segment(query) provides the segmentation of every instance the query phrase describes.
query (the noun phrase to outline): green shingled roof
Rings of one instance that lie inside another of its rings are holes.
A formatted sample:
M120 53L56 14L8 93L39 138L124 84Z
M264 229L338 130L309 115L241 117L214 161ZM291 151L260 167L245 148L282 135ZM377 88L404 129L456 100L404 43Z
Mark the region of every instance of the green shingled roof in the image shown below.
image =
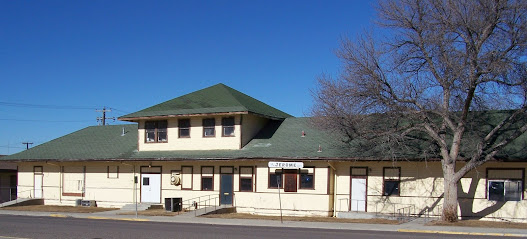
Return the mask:
M121 120L132 120L135 118L180 115L205 114L218 113L241 112L250 112L274 119L284 119L292 116L268 105L251 97L223 84L218 84L213 86L194 92L182 96L124 116L118 118Z
M312 124L310 118L297 118L291 117L282 121L272 120L246 145L240 150L194 150L172 151L137 151L137 125L92 126L64 136L13 155L2 157L0 160L17 161L35 161L48 160L52 161L129 160L205 160L211 159L228 160L261 159L266 160L275 159L324 160L387 160L382 144L374 145L370 144L365 147L351 147L344 145L340 139L333 134L318 130ZM497 158L508 161L527 161L527 134L524 134L500 152ZM397 152L397 158L414 160L438 158L438 156L423 154L422 148L427 146L417 145L420 147L409 147ZM462 151L470 153L471 147ZM359 142L352 142L356 146L362 144ZM306 133L302 138L302 131ZM124 128L125 135L122 134Z
M10 155L2 158L2 160L27 160L31 161L38 160L68 160L121 159L126 159L130 157L133 151L137 149L137 135L138 131L136 123L126 125L100 126L91 126L34 147L16 154ZM123 136L123 129L125 134Z

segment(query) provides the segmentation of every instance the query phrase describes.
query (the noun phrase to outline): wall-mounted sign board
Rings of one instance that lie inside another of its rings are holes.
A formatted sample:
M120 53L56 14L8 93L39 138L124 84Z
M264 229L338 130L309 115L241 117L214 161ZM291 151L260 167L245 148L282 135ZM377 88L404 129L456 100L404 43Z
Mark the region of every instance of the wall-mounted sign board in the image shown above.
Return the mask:
M268 163L268 167L271 168L277 168L292 169L296 169L303 168L304 165L303 162L272 162L272 161Z

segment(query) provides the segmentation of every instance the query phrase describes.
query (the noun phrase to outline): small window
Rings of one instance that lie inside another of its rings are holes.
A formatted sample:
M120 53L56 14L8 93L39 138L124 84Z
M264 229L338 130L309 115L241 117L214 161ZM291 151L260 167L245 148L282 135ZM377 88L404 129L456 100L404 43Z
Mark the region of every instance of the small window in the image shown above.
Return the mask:
M314 189L314 168L305 168L300 170L300 189Z
M203 119L203 137L214 137L215 135L215 120L214 118L210 118L208 119Z
M222 136L225 137L232 137L236 135L234 133L235 129L235 122L234 117L230 117L228 118L223 118L222 121Z
M400 188L401 168L399 167L387 167L383 168L383 195L386 196L400 196Z
M269 188L283 188L283 174L279 171L275 171L277 172L270 172L269 175Z
M178 120L179 138L189 138L190 136L190 119L182 119Z
M143 184L141 185L145 186L149 186L149 178L148 177L144 177L143 180Z
M253 190L253 167L245 167L241 166L240 169L240 191L245 192L252 192Z
M167 142L167 122L166 120L164 121L146 121L145 124L145 141L148 143L152 143Z
M400 181L390 180L385 180L384 183L384 190L383 195L386 196L399 196L400 194L399 185Z
M522 199L523 188L522 187L522 181L518 180L489 180L488 185L488 199L492 201L521 201Z
M210 177L202 177L202 189L200 190L205 191L213 191L213 179Z
M202 166L201 171L201 190L204 191L213 191L214 189L214 185L213 181L214 175L214 167L210 166Z

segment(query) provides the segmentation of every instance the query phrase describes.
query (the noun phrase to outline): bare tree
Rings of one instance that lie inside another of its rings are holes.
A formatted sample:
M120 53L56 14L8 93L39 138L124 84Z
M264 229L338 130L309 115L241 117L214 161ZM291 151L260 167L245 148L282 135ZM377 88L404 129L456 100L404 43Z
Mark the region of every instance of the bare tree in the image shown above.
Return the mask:
M411 147L413 141L419 141L420 146L412 150L423 157L436 157L441 160L444 180L443 220L455 222L458 218L458 205L457 184L466 173L488 161L493 159L509 144L527 131L527 54L527 2L522 0L408 0L394 1L380 1L378 8L379 26L385 28L383 38L366 33L354 40L343 39L336 55L342 60L342 70L338 76L321 75L313 93L315 99L312 114L324 119L319 122L328 128L342 133L350 144L358 142L373 142L384 145L381 149L393 158L405 158L394 148ZM490 112L500 113L489 123L478 112ZM464 164L456 171L456 163L462 160ZM487 123L487 127L480 127L482 123Z

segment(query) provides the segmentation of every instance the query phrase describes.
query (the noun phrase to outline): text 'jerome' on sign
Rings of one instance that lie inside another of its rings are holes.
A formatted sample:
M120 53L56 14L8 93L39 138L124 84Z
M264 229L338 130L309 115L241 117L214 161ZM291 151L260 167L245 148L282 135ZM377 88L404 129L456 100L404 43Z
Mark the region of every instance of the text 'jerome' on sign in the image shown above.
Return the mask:
M303 168L303 162L272 162L272 161L268 163L268 167L271 168L277 168L292 169L296 169Z

